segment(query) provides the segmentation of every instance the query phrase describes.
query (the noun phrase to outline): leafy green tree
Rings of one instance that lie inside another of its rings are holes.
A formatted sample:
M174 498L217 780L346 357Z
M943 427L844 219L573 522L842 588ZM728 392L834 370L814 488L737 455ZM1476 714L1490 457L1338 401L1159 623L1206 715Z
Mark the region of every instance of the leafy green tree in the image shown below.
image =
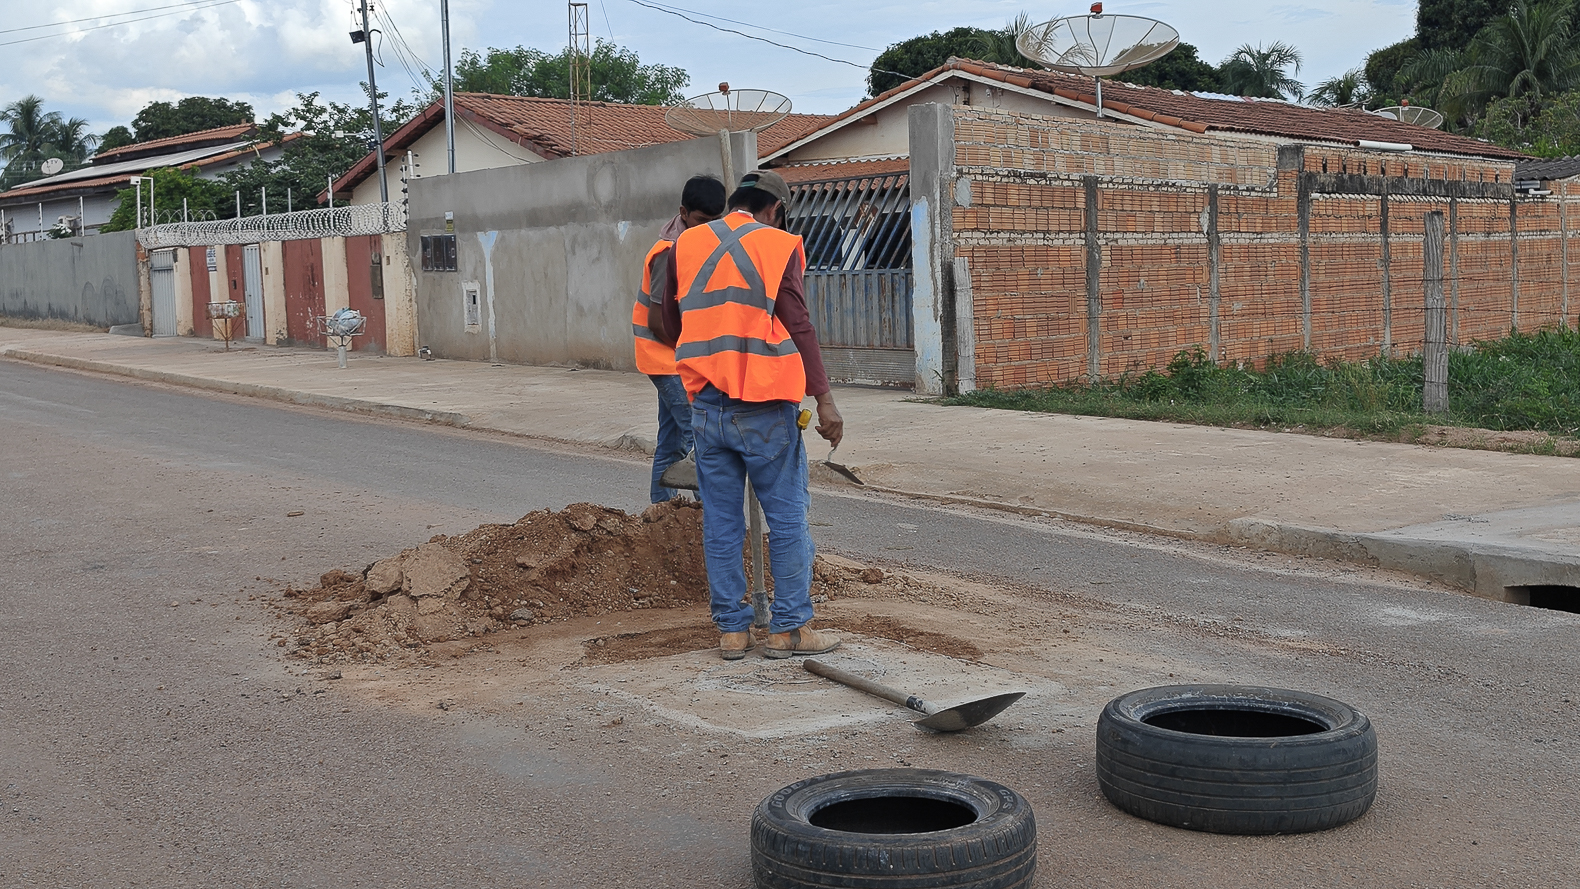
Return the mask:
M1580 89L1549 97L1534 116L1521 98L1501 98L1490 103L1478 124L1476 136L1541 157L1560 157L1580 154Z
M118 148L133 144L137 141L131 130L127 126L117 125L106 131L99 139L98 154Z
M153 102L142 109L132 121L136 142L143 142L182 135L225 126L254 122L253 106L244 102L233 102L227 99L194 96L182 99L175 103Z
M1422 51L1419 39L1412 37L1398 43L1374 51L1367 55L1364 65L1364 76L1380 104L1393 104L1405 91L1397 82L1397 77L1401 69L1410 64Z
M1254 97L1300 99L1305 87L1292 76L1298 74L1303 61L1300 52L1290 45L1276 41L1268 45L1243 45L1234 51L1219 68L1224 90L1231 94Z
M315 208L317 195L326 190L329 178L337 178L366 156L374 138L371 112L368 106L321 101L319 92L297 95L298 105L285 112L271 115L260 127L260 137L285 146L278 161L259 161L231 171L222 178L224 191L231 196L225 216L235 215L235 192L241 192L243 216L262 213L264 189L268 194L271 213ZM419 109L402 99L386 105L387 94L380 93L380 124L386 137L412 118ZM298 132L301 136L285 142L286 134ZM398 164L399 158L387 158L387 164Z
M1371 90L1362 69L1357 68L1318 84L1304 99L1310 104L1323 107L1341 107L1363 105L1371 98Z
M1466 48L1474 37L1490 22L1508 9L1506 0L1419 0L1417 15L1417 39L1421 50L1428 51L1437 49L1460 50Z
M188 218L195 220L222 218L233 214L232 191L219 182L199 178L194 169L160 168L140 174L153 180L152 187L144 181L141 191L143 222L146 227L153 218L160 224L181 221L184 199ZM118 205L101 231L121 231L133 229L136 225L138 189L134 186L116 192ZM149 215L150 190L157 214L154 218Z
M96 138L87 132L87 122L80 118L65 119L59 112L47 112L42 97L30 95L0 108L0 124L6 128L0 132L0 160L5 161L5 170L0 175L0 189L9 188L42 177L41 164L54 157L62 160L68 168L81 165L92 150Z
M891 45L873 61L867 80L869 95L875 96L945 64L950 57L978 58L983 49L996 43L993 31L972 27L958 27L946 32L936 32L916 37ZM1020 64L1018 51L1014 59L984 58L979 60L1007 64Z
M455 67L454 86L455 91L563 99L569 98L570 53L568 49L553 55L537 49L519 46L513 49L489 49L483 54L464 49ZM684 90L690 83L690 76L683 69L658 64L644 65L634 51L600 39L588 60L593 100L623 104L674 105L685 100ZM437 81L434 85L435 97L443 88Z
M1222 87L1219 69L1199 58L1197 47L1182 42L1174 50L1163 57L1141 68L1126 72L1117 78L1134 84L1194 92L1220 92Z
M1494 19L1462 51L1440 48L1424 53L1398 73L1398 81L1427 96L1456 126L1481 127L1476 122L1493 103L1501 101L1497 120L1486 122L1491 132L1523 131L1541 111L1547 98L1580 86L1580 45L1576 44L1572 25L1574 0L1513 0L1505 14Z
M1021 55L1017 43L1021 35L1032 27L1033 23L1028 13L1023 12L999 30L982 31L967 57L979 60L1020 67L1035 67L1033 62Z

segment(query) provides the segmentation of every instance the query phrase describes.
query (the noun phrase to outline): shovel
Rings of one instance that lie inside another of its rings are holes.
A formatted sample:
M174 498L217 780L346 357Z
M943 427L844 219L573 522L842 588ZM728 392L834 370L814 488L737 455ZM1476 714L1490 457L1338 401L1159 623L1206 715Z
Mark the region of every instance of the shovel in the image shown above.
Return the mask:
M832 462L832 458L837 450L837 443L831 450L829 455L822 463L822 465L832 470L857 485L865 486L865 483L848 467L844 465Z
M956 732L982 724L1006 709L1025 695L1025 692L1010 692L968 702L945 709L939 709L917 697L836 668L816 660L804 660L804 667L807 671L869 694L880 697L923 714L925 718L916 721L912 725L938 732Z

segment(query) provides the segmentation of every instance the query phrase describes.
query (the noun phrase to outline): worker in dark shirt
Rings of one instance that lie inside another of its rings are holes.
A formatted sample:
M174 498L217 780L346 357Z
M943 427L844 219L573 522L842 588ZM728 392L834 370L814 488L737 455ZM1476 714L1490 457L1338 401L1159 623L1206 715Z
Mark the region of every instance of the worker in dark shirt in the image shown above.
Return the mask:
M748 174L730 197L725 218L684 231L675 242L658 311L649 313L651 332L662 342L675 344L677 366L691 400L698 479L704 505L704 550L710 586L712 616L721 634L720 652L727 661L741 658L755 646L742 552L746 534L744 507L746 481L751 480L770 530L769 551L775 593L765 655L772 658L821 653L837 648L839 641L808 626L813 614L810 591L814 553L808 521L808 463L798 421L801 401L809 394L817 401L818 434L836 446L842 438L843 422L832 395L804 295L805 256L800 237L784 231L790 192L782 177L768 170Z

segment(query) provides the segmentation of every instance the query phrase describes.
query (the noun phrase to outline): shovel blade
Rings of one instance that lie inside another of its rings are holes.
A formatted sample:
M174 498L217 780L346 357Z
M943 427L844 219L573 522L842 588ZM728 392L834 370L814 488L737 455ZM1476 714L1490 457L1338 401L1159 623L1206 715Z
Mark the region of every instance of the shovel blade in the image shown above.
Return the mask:
M660 485L667 488L698 491L697 470L694 452L666 469L660 479Z
M865 482L858 477L854 472L845 465L824 461L822 465L838 474L857 485L865 486Z
M1026 692L1013 692L998 695L962 704L939 711L913 723L915 726L937 732L956 732L982 724L1000 713L1024 696Z

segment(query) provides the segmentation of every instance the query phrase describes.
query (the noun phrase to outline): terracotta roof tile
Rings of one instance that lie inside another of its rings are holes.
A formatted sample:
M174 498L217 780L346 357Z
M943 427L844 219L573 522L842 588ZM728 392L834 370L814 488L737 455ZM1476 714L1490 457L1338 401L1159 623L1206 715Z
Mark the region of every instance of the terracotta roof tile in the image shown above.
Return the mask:
M118 160L128 154L151 152L165 152L170 149L207 141L218 143L234 141L256 132L257 126L249 123L216 128L128 145L100 153L94 156L94 163Z
M480 124L549 159L571 156L572 137L570 103L565 100L460 92L454 96L458 117ZM666 107L597 102L578 104L577 154L605 153L693 139L697 137L670 128L665 121ZM758 135L760 155L766 155L832 119L826 116L793 114ZM430 129L443 122L443 103L435 103L385 140L387 156L403 150ZM350 191L372 174L377 160L371 152L334 183L337 194Z
M1105 79L1103 102L1104 109L1201 134L1211 131L1263 135L1293 140L1355 145L1361 140L1410 144L1417 150L1471 156L1517 159L1525 156L1512 149L1360 111L1318 108L1271 100L1224 97L1215 98ZM966 59L952 59L944 65L850 109L819 128L849 120L902 93L956 71L1054 95L1096 108L1096 98L1092 79L1048 71L1037 71Z
M0 200L8 200L21 197L35 197L53 194L73 194L79 191L92 191L104 186L128 187L130 178L150 169L158 169L158 165L152 165L141 171L128 170L107 176L85 179L78 179L45 186L29 187L25 186L0 193ZM268 143L259 142L244 148L206 157L178 165L180 169L201 168L221 163L271 147ZM284 136L282 143L287 143L302 137L302 133L291 133Z
M884 175L909 174L910 161L907 157L835 162L814 162L775 167L789 184L794 185L840 179L850 179Z

